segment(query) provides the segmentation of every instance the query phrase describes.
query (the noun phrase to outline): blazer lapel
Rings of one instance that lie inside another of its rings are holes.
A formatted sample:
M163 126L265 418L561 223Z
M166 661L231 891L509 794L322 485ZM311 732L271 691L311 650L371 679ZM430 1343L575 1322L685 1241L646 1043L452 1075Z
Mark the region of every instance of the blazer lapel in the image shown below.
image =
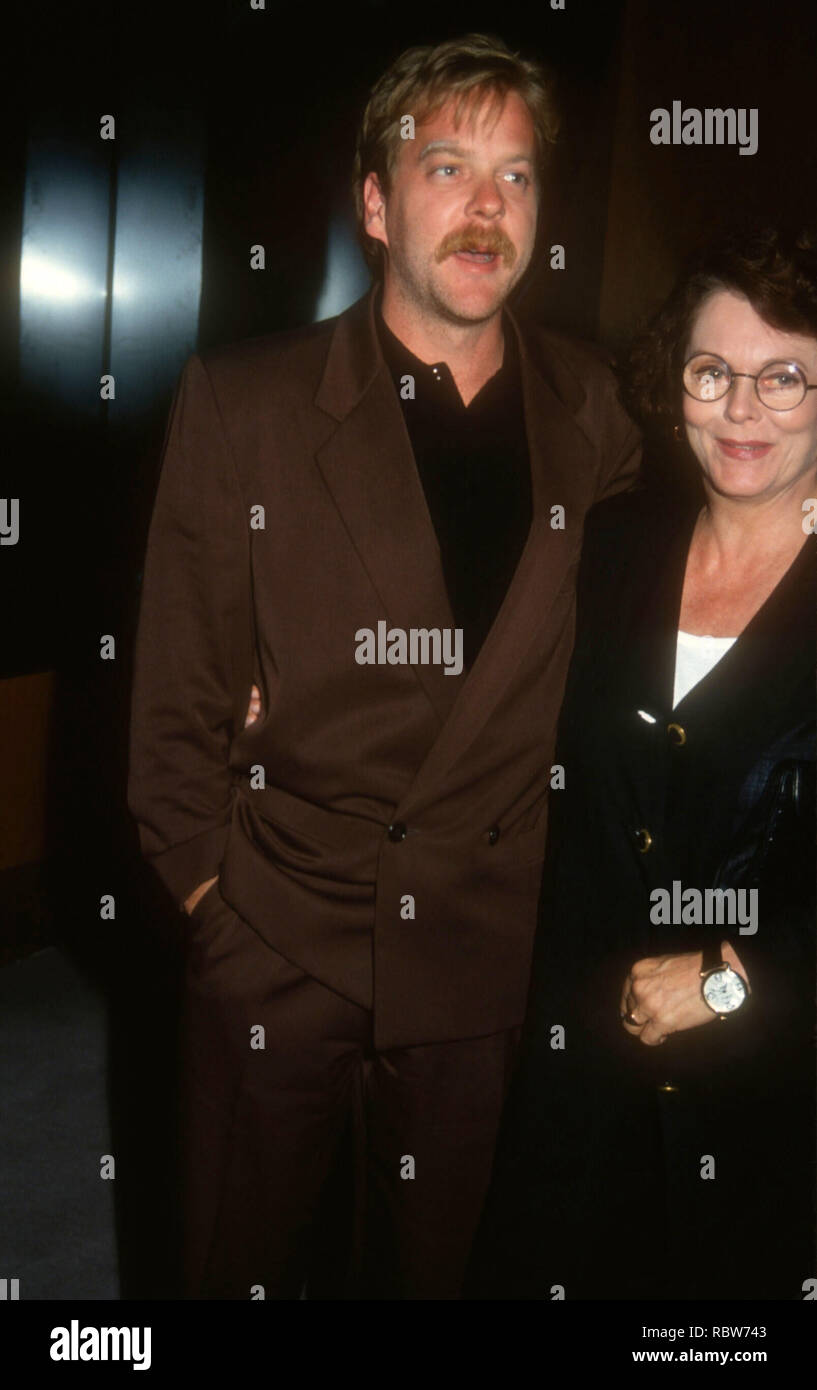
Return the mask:
M453 628L455 624L449 603L435 530L428 510L402 412L380 352L373 315L374 298L372 290L339 318L315 404L340 423L316 454L319 469L382 604L380 617L396 628ZM444 666L431 664L413 667L442 725L465 677L446 676Z
M526 426L531 464L533 515L531 529L505 599L468 675L461 685L449 717L399 809L401 817L416 812L422 801L432 795L438 780L474 740L499 703L533 644L540 643L546 660L545 631L552 607L580 552L588 478L595 477L596 459L594 448L574 419L573 412L584 401L584 389L557 361L548 362L546 374L534 360L514 314L508 313L519 343ZM565 507L565 530L551 528L551 506Z
M630 595L634 622L629 632L622 632L622 642L631 646L632 658L627 667L634 701L647 713L661 720L672 710L678 625L688 551L701 503L697 497L671 498L662 495L656 502L652 516L644 518L641 540L644 546L644 558L634 565L631 557L623 557L624 562L632 565L633 582Z
M444 667L428 664L414 669L437 714L441 728L400 809L415 809L484 727L534 642L544 643L546 625L556 597L578 561L589 478L596 476L596 450L573 416L586 397L582 386L553 353L534 356L514 314L506 310L518 341L532 480L533 519L527 541L502 605L472 668L458 679L446 677ZM315 455L319 469L383 606L383 615L394 627L454 627L438 545L400 407L381 355L374 322L374 289L339 317L315 404L339 424ZM565 508L565 529L551 528L551 508L556 504Z
M815 655L814 614L817 595L817 538L809 536L784 576L732 646L706 676L692 688L676 708L680 716L694 718L701 711L713 727L722 728L729 737L764 743L779 711L798 696L805 680L809 687L807 715L813 715L813 678Z
M817 565L817 540L809 538L782 579L728 651L702 680L696 683L675 707L678 714L690 717L705 709L707 722L722 721L727 726L751 711L752 722L761 725L780 706L784 688L813 663L813 647L803 637L812 621ZM651 518L645 517L641 531L644 547L643 555L633 566L629 592L630 626L621 630L621 643L631 646L632 658L627 664L627 687L634 702L662 721L672 716L678 627L687 557L703 497L659 497ZM741 697L736 705L736 692L752 690L751 701Z

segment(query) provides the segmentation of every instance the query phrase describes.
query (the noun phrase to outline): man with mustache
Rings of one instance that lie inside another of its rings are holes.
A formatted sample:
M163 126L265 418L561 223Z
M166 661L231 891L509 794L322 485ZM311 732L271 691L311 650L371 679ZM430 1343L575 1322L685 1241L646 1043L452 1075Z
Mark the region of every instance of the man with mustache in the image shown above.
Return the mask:
M187 913L181 1062L185 1296L197 1298L320 1297L315 1248L328 1192L340 1189L338 1155L354 1154L336 1293L361 1298L457 1298L490 1173L495 1136L524 1010L549 792L560 780L550 760L573 633L574 583L585 510L629 483L637 467L637 433L619 406L611 373L595 352L540 328L524 328L505 305L533 257L546 152L557 130L549 80L494 38L475 35L402 54L374 87L358 136L354 189L361 241L375 280L366 296L334 320L190 360L175 401L148 545L136 655L129 796L144 853ZM466 665L455 676L430 659L411 666L400 655L405 633L439 634L461 628ZM386 659L356 662L356 643L384 623Z

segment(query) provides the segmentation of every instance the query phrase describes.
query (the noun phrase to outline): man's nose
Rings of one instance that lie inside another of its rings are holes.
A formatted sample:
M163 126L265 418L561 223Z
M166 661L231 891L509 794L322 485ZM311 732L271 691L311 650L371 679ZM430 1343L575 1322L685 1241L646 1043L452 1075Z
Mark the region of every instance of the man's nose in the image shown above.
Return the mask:
M472 188L467 207L469 214L477 211L486 216L497 216L504 212L504 199L493 177L486 174L477 181L476 185Z

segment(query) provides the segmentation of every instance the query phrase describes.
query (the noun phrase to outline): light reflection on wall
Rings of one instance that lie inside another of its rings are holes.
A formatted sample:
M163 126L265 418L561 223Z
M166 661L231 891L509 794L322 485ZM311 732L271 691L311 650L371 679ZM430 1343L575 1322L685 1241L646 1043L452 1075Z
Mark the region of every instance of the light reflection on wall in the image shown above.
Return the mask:
M113 374L116 397L106 406L112 422L131 419L150 409L172 386L186 357L195 349L200 295L203 206L203 144L198 119L188 113L127 112L117 118L116 141L101 141L98 128L61 113L41 116L31 130L27 159L20 280L20 361L23 386L84 416L101 414L100 376Z
M369 289L370 277L355 237L354 226L350 216L340 213L332 215L327 245L326 264L323 286L317 303L314 319L318 321L337 315L353 303Z
M168 114L145 111L123 128L117 187L110 368L115 377L117 395L111 411L113 419L128 417L147 410L175 380L186 358L196 347L201 286L204 166L201 136L196 118L186 113Z
M25 302L40 299L55 304L76 304L96 298L105 298L107 292L104 287L94 285L91 280L72 269L38 253L30 244L23 253L20 278L21 292Z
M99 378L102 374L108 270L109 157L103 141L83 137L83 132L64 127L57 136L47 119L31 131L27 161L21 262L20 367L23 384L81 412L94 414L99 412Z

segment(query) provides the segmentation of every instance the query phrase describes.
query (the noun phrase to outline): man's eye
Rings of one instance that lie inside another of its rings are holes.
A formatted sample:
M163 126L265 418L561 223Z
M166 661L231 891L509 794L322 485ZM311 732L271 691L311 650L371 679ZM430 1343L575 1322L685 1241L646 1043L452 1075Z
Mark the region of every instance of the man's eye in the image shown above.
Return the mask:
M509 171L509 173L505 175L505 177L518 181L519 186L527 186L530 181L527 175L517 171Z
M440 166L436 166L432 172L435 174L444 173L451 171L456 171L458 166L452 165L448 165Z

